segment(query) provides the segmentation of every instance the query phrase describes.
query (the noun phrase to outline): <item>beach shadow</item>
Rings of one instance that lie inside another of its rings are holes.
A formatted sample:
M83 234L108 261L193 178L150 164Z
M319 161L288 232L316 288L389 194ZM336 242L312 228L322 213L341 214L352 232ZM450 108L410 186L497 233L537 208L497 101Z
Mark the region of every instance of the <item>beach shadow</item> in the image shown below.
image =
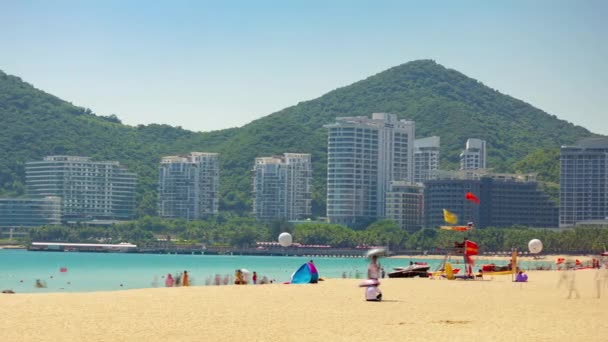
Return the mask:
M407 325L412 324L414 323L408 322L398 322L396 323L385 323L385 325Z
M469 320L441 320L436 323L452 325L459 324L467 324L473 322Z

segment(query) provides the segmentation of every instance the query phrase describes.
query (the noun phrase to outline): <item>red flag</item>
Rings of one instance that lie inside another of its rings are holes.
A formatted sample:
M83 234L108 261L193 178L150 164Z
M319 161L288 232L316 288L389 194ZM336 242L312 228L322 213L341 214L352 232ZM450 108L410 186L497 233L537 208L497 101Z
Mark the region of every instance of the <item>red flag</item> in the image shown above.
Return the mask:
M465 242L465 250L464 254L467 256L474 255L478 255L478 246L475 242L468 240L466 241Z
M471 192L467 192L465 196L466 200L469 200L475 202L476 204L480 204L480 202L479 198L472 193Z

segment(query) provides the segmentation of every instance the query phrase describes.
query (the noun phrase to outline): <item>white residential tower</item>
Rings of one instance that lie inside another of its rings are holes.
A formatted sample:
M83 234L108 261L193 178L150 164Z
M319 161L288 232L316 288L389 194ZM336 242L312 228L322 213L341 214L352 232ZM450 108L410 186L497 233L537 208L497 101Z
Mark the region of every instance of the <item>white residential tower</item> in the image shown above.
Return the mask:
M398 120L396 114L374 113L371 119L367 117L337 117L335 123L324 126L329 129L328 140L327 216L331 222L348 225L363 224L385 216L385 195L392 181L413 181L413 158L415 127L414 121Z
M201 219L218 213L219 201L219 162L217 153L192 152L188 155L180 156L168 156L162 158L159 169L159 182L158 207L160 216L167 218L182 218L188 220Z
M300 220L311 216L311 201L312 167L310 154L286 153L282 156L256 158L253 170L253 194L254 198L253 211L258 220L271 220L275 219Z

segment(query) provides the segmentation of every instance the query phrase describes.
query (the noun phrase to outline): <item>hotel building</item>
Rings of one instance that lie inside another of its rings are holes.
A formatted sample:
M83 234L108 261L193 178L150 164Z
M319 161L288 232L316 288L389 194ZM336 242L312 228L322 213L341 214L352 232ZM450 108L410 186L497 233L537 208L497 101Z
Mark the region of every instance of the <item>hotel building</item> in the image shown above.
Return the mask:
M516 225L543 228L553 228L558 226L558 207L540 187L532 173L528 175L477 173L458 171L452 172L444 171L436 179L426 182L424 191L425 205L426 227L435 227L444 225L443 208L455 213L459 218L458 225L465 225L469 222L473 222L476 227L510 227ZM466 192L470 192L479 198L481 203L477 204L465 198Z
M431 171L438 170L439 168L440 142L440 137L435 136L415 140L414 159L414 183L423 183L430 179Z
M391 183L390 189L386 194L386 218L394 221L401 227L409 232L413 232L422 228L424 224L424 190L423 186L410 184L402 181L396 181Z
M412 182L414 173L413 160L415 126L414 121L398 120L396 114L374 113L371 118L361 116L355 117L337 117L334 123L324 126L329 129L328 140L327 214L330 222L352 226L364 224L385 216L385 196L392 181L405 181Z
M158 207L160 216L166 218L180 218L188 220L201 219L218 213L219 203L219 162L217 153L191 152L190 154L181 156L167 156L162 158L159 169Z
M26 192L29 197L43 197L52 196L61 198L62 221L119 220L133 219L135 207L135 190L137 182L137 174L129 172L116 161L92 161L89 157L69 156L49 156L40 161L27 162L25 166L26 176Z
M479 139L470 138L466 142L465 150L460 154L460 169L463 170L486 169L486 159L487 155L486 148L486 141Z
M300 220L311 217L311 201L312 167L310 154L286 153L282 156L264 157L256 158L253 170L253 213L258 220L271 220L275 219Z
M608 138L588 138L580 141L574 146L562 146L560 154L560 199L559 222L560 227L570 227L590 221L608 220Z

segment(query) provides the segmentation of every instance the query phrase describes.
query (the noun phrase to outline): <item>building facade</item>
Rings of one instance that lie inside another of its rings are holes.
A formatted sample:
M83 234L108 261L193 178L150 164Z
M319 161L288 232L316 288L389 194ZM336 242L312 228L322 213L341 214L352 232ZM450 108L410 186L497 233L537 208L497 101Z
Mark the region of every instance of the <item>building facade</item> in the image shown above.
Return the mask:
M256 158L253 170L253 213L258 220L271 220L275 219L300 220L311 217L311 206L312 166L310 154L286 153L282 156Z
M458 225L465 225L469 222L473 222L475 226L482 228L487 227L510 227L516 225L543 228L552 228L558 226L558 208L542 190L533 175L489 174L475 174L460 172L454 172L451 177L428 181L425 186L426 227L435 227L444 225L443 208L454 213L459 217ZM470 192L479 198L481 203L477 204L465 198L466 192Z
M439 169L440 141L440 137L434 136L415 140L414 159L414 183L423 183L430 179L431 172Z
M162 158L159 169L158 211L160 216L166 218L180 218L188 220L202 219L218 213L219 205L219 158L217 153L193 152L183 156L167 156Z
M608 138L590 138L579 141L575 146L562 146L560 154L560 199L559 222L560 227L571 227L582 221L599 220L608 219Z
M61 224L61 198L57 197L46 197L42 198L0 198L0 227L1 237L5 237L9 235L23 235L27 234L28 228L51 225L57 225Z
M480 212L479 207L474 203L465 200L465 193L470 192L476 194L480 194L480 181L472 179L462 179L455 178L451 179L440 179L430 180L425 183L424 195L425 207L425 227L438 227L447 224L444 220L443 208L457 215L458 219L458 225L465 225L469 222L473 222L477 226L481 226L480 221Z
M517 225L539 228L554 228L558 227L559 208L540 187L534 175L524 175L500 177L495 176L481 178L481 197L484 201L480 206L482 227L509 227Z
M335 123L324 126L329 129L328 140L327 214L329 221L333 223L352 225L363 224L385 216L385 195L392 181L413 181L413 157L415 130L414 121L398 120L395 114L374 113L371 119L367 117L337 117Z
M422 228L424 224L424 188L419 185L413 185L409 183L401 181L396 181L391 183L391 187L386 194L386 218L392 220L404 229L410 232L413 232Z
M479 139L472 138L467 140L466 144L465 149L460 155L460 170L466 170L483 169L487 168L486 161L487 154L486 149L486 141Z
M49 156L40 161L27 162L25 167L26 175L26 190L29 197L43 197L52 196L61 198L62 216L62 221L115 220L126 220L134 217L135 207L135 190L137 182L137 174L129 172L116 161L92 161L89 157L67 156Z

